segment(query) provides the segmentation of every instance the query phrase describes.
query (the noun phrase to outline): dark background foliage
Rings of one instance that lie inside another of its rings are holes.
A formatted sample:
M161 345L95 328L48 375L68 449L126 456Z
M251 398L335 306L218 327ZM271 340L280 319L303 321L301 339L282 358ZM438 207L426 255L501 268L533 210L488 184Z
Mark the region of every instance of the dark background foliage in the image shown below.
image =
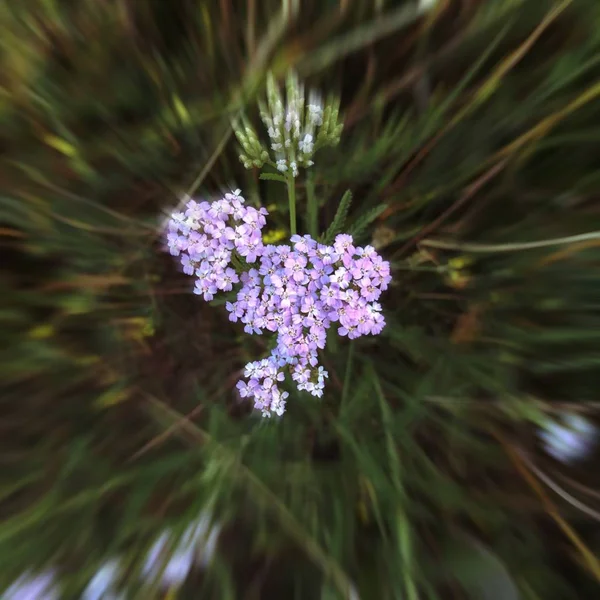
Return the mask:
M593 0L442 0L427 13L411 2L307 0L147 0L33 0L0 5L0 230L2 249L0 313L2 366L0 588L26 569L58 564L67 597L76 597L104 557L120 555L133 575L150 543L168 525L179 531L206 506L226 525L214 568L194 576L179 598L339 598L353 580L363 598L513 598L588 598L597 590L599 534L596 519L565 500L564 490L590 505L597 504L597 456L569 469L544 455L534 433L544 418L566 408L594 414L600 364L599 237L569 238L599 231L600 5ZM394 284L382 299L388 325L380 337L352 341L330 339L323 360L331 376L322 401L294 392L282 421L261 421L234 392L241 367L267 350L268 339L245 336L216 302L209 306L191 294L191 282L163 250L160 225L186 192L210 199L229 187L240 187L248 201L269 207L272 230L287 237L286 188L241 167L231 125L243 112L253 121L268 69L280 78L293 67L309 86L340 96L345 125L340 146L323 152L298 188L299 231L307 231L306 197L313 192L319 201L319 230L328 228L346 188L355 194L348 221L361 243L374 243L394 268ZM538 480L539 470L558 484L559 494Z

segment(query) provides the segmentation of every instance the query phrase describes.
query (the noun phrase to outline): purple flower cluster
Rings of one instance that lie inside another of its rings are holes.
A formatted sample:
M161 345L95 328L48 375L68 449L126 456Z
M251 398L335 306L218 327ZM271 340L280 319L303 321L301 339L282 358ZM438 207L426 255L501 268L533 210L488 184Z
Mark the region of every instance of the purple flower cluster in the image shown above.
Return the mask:
M319 244L309 236L292 236L292 246L264 246L258 268L253 268L241 275L242 286L235 301L225 304L232 321L241 321L248 334L261 334L266 330L277 333L277 344L270 357L247 365L244 374L248 381L239 381L238 386L241 395L255 398L255 406L266 414L283 414L287 393L278 389L277 383L284 379L284 368L288 368L299 390L305 390L318 397L322 396L327 373L318 364L318 350L324 348L328 329L334 323L338 323L338 334L354 338L367 334L378 334L385 325L380 306L376 301L390 281L389 265L371 247L355 248L350 235L338 235L333 246Z
M232 322L241 321L247 334L261 334L266 330L277 334L277 343L269 357L246 365L243 379L237 385L240 396L253 398L256 407L266 416L283 414L288 393L280 390L278 386L288 371L299 389L321 398L327 373L318 363L318 350L324 348L328 329L336 322L339 334L353 339L363 335L380 333L385 324L378 299L391 280L389 263L383 260L371 246L355 247L351 235L337 235L333 246L320 244L309 236L292 236L290 245L263 245L260 234L267 212L243 206L243 200L237 191L212 204L189 201L186 213L174 215L169 225L168 243L172 254L180 255L185 273L197 275L196 291L209 301L218 290L230 291L239 278L241 285L235 301L225 303ZM239 274L229 266L233 251L245 258L246 266L258 263Z
M234 284L239 282L238 274L230 265L234 251L249 263L255 262L262 251L261 229L265 225L267 212L263 207L259 210L244 205L244 199L239 195L240 189L226 195L223 199L211 203L188 201L185 212L174 213L169 221L167 239L170 252L175 256L180 256L184 272L197 277L194 293L203 295L205 300L210 301L218 291L231 291Z

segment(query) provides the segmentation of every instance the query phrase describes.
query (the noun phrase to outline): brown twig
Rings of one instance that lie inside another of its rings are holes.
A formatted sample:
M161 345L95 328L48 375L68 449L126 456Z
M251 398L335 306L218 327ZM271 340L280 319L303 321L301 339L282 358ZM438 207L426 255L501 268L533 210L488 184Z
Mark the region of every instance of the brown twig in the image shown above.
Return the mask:
M511 445L504 440L499 434L495 433L495 436L501 443L511 460L525 480L541 501L548 513L574 545L579 551L584 559L588 567L595 577L600 581L600 565L598 560L583 542L577 534L562 517L554 504L547 495L539 482L530 471L527 467L519 453L513 449Z
M404 245L395 255L402 254L436 229L449 217L468 202L479 190L499 173L500 173L507 163L509 158L506 158L490 169L469 186L465 190L459 199L451 206L433 221L426 226L415 236Z
M128 463L133 462L138 459L152 449L160 445L164 442L174 433L190 420L197 416L205 408L204 404L200 404L187 414L179 421L170 426L163 432L149 441L126 461Z
M493 92L499 85L503 78L529 51L542 34L557 17L571 4L573 0L564 0L561 4L554 6L522 44L495 68L491 74L474 93L471 100L452 117L439 132L427 141L424 146L417 151L404 167L394 183L389 187L388 194L392 194L403 188L408 176L422 161L445 135L453 129L490 97ZM398 209L391 207L380 216L380 220L384 220ZM545 126L546 119L539 126L546 132ZM497 157L501 158L506 157L506 153ZM512 150L512 145L508 145L507 149ZM521 142L521 137L514 143Z

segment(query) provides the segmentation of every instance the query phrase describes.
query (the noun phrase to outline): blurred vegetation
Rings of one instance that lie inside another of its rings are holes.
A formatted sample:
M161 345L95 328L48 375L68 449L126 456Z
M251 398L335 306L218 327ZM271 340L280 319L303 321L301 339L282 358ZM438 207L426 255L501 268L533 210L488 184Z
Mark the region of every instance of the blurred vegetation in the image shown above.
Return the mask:
M570 499L598 506L598 458L568 468L544 455L536 440L536 425L563 407L594 415L600 369L600 128L600 4L594 0L441 0L427 13L410 1L275 0L34 0L0 3L0 230L2 249L0 317L2 363L0 590L29 568L58 565L66 595L75 599L105 557L122 555L132 575L157 534L168 524L180 531L206 506L226 525L214 567L193 577L178 598L346 598L352 581L362 599L560 599L593 597L600 575L600 527ZM191 282L162 250L161 223L186 192L209 198L229 187L240 187L250 201L269 207L275 230L288 227L285 190L240 165L231 126L242 113L253 119L268 69L281 76L294 67L309 86L341 96L345 127L340 146L323 154L298 188L299 231L307 232L306 197L315 194L319 204L318 229L325 232L346 189L354 191L349 223L362 243L374 242L394 267L394 286L382 298L388 326L377 338L330 343L323 360L331 375L323 400L292 393L285 418L266 422L234 394L241 367L267 349L268 340L245 336L216 303L209 306L191 294ZM560 493L541 482L536 472L546 473Z

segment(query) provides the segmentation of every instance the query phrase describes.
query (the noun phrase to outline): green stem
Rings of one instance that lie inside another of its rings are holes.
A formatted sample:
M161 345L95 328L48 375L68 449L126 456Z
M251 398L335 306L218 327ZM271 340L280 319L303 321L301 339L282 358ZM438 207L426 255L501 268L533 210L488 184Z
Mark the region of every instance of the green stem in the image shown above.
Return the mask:
M332 334L327 337L326 345L327 351L334 355L337 354L338 350L338 336Z
M349 346L347 360L346 369L343 386L342 397L342 405L345 403L348 396L350 385L352 366L353 357L354 343L351 339Z
M409 264L397 262L392 262L391 265L394 270L422 271L425 272L442 272L448 269L442 266L431 266L433 267L425 266L414 266Z
M231 259L232 257L232 262L238 274L238 275L245 271L244 266L241 259L237 253L238 252L232 252Z
M307 217L309 233L315 240L318 236L318 208L317 201L314 190L314 171L308 171L306 184L307 202Z
M291 235L296 235L296 209L295 186L295 182L294 177L290 171L288 171L287 178L287 187L289 204L290 224L290 229Z
M426 239L420 242L421 246L443 249L458 250L468 252L507 252L525 250L559 245L563 245L591 241L600 240L600 231L591 232L567 237L542 240L530 242L499 244L464 243L432 239Z

